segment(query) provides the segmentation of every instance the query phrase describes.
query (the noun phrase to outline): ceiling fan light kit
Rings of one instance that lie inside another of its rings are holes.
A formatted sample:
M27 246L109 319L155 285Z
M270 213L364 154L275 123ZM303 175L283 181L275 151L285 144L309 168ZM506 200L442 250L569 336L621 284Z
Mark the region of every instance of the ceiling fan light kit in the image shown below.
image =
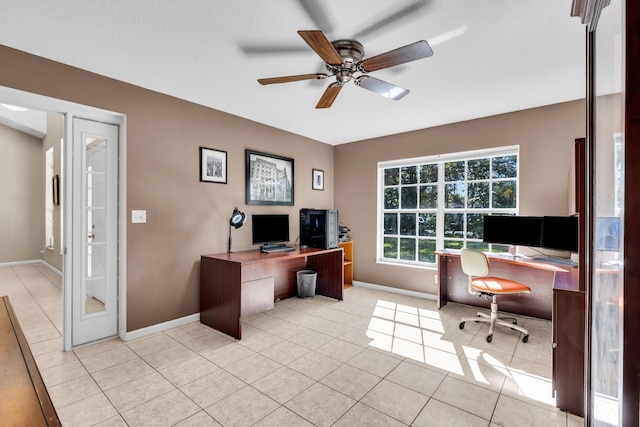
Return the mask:
M364 46L356 40L338 40L330 43L321 30L314 30L310 31L297 31L303 39L325 63L329 74L319 73L257 79L260 84L265 85L291 82L304 80L323 79L330 77L335 77L336 81L328 85L315 108L330 108L340 91L345 84L353 79L355 85L363 88L393 100L398 100L408 94L409 90L394 85L368 75L368 73L432 56L433 51L425 39L364 60Z

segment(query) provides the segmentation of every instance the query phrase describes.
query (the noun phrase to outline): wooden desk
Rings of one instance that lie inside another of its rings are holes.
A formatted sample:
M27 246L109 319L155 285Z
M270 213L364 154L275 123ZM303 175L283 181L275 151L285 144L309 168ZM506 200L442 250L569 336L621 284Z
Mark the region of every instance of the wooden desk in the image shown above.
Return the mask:
M548 320L552 319L553 290L557 283L564 287L572 285L572 280L577 280L577 267L563 266L540 262L529 259L511 258L489 255L491 271L490 275L513 279L522 282L531 288L531 294L500 295L499 302L499 310ZM438 252L438 308L446 305L448 301L487 308L490 308L490 301L468 293L468 277L462 270L459 253Z
M0 367L0 422L1 426L60 426L61 424L58 418L29 347L7 296L3 296L0 302Z
M312 248L304 249L297 248L293 251L267 254L257 250L207 255L201 256L200 321L205 324L237 339L241 339L241 317L248 316L273 308L275 301L297 295L297 284L296 271L309 269L317 272L316 294L343 300L343 248L338 248L325 250Z

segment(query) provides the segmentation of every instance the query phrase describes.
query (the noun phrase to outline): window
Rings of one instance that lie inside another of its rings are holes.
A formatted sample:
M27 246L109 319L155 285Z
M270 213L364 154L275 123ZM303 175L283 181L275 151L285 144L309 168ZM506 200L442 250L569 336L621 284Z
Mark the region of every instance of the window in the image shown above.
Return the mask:
M483 217L488 214L518 214L518 146L495 149L435 156L422 158L383 162L378 163L379 200L378 257L379 261L415 264L432 264L436 262L436 250L470 247L485 250L504 250L504 246L490 245L482 242L483 232Z
M54 239L53 226L54 219L53 186L54 158L54 148L52 147L45 152L45 247L50 248L54 248Z

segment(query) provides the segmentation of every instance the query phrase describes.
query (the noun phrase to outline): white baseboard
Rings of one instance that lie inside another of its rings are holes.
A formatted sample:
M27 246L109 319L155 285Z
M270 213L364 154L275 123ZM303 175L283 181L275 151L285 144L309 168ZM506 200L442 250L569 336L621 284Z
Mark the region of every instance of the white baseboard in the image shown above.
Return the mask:
M57 274L58 276L62 277L62 272L43 260L39 261L46 267L50 270Z
M200 319L200 313L195 313L195 314L153 325L143 328L128 332L120 333L120 337L123 341L127 341L139 338L176 327L199 321Z
M380 285L357 281L354 280L352 285L372 289L392 293L419 298L430 300L437 301L437 296L432 294L408 290L392 287Z
M16 265L20 265L35 264L40 263L43 261L39 259L35 260L18 261L10 262L0 263L0 267L8 267Z

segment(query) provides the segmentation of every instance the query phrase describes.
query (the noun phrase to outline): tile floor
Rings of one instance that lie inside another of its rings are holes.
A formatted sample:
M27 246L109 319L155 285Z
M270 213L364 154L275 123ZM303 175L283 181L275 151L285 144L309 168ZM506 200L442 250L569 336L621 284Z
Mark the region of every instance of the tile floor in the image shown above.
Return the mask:
M512 426L582 426L584 420L556 409L551 394L551 322L528 318L518 319L530 332L530 341L524 345L515 331L499 329L490 345L485 340L487 325L469 323L460 331L458 318L475 314L475 309L451 303L438 312L434 302L355 286L346 290L343 302L317 296L308 300L293 298L278 302L273 310L243 320L244 339L237 342L197 322L127 342L115 338L70 352L61 352L61 308L59 278L40 264L0 267L0 295L9 295L63 426Z

